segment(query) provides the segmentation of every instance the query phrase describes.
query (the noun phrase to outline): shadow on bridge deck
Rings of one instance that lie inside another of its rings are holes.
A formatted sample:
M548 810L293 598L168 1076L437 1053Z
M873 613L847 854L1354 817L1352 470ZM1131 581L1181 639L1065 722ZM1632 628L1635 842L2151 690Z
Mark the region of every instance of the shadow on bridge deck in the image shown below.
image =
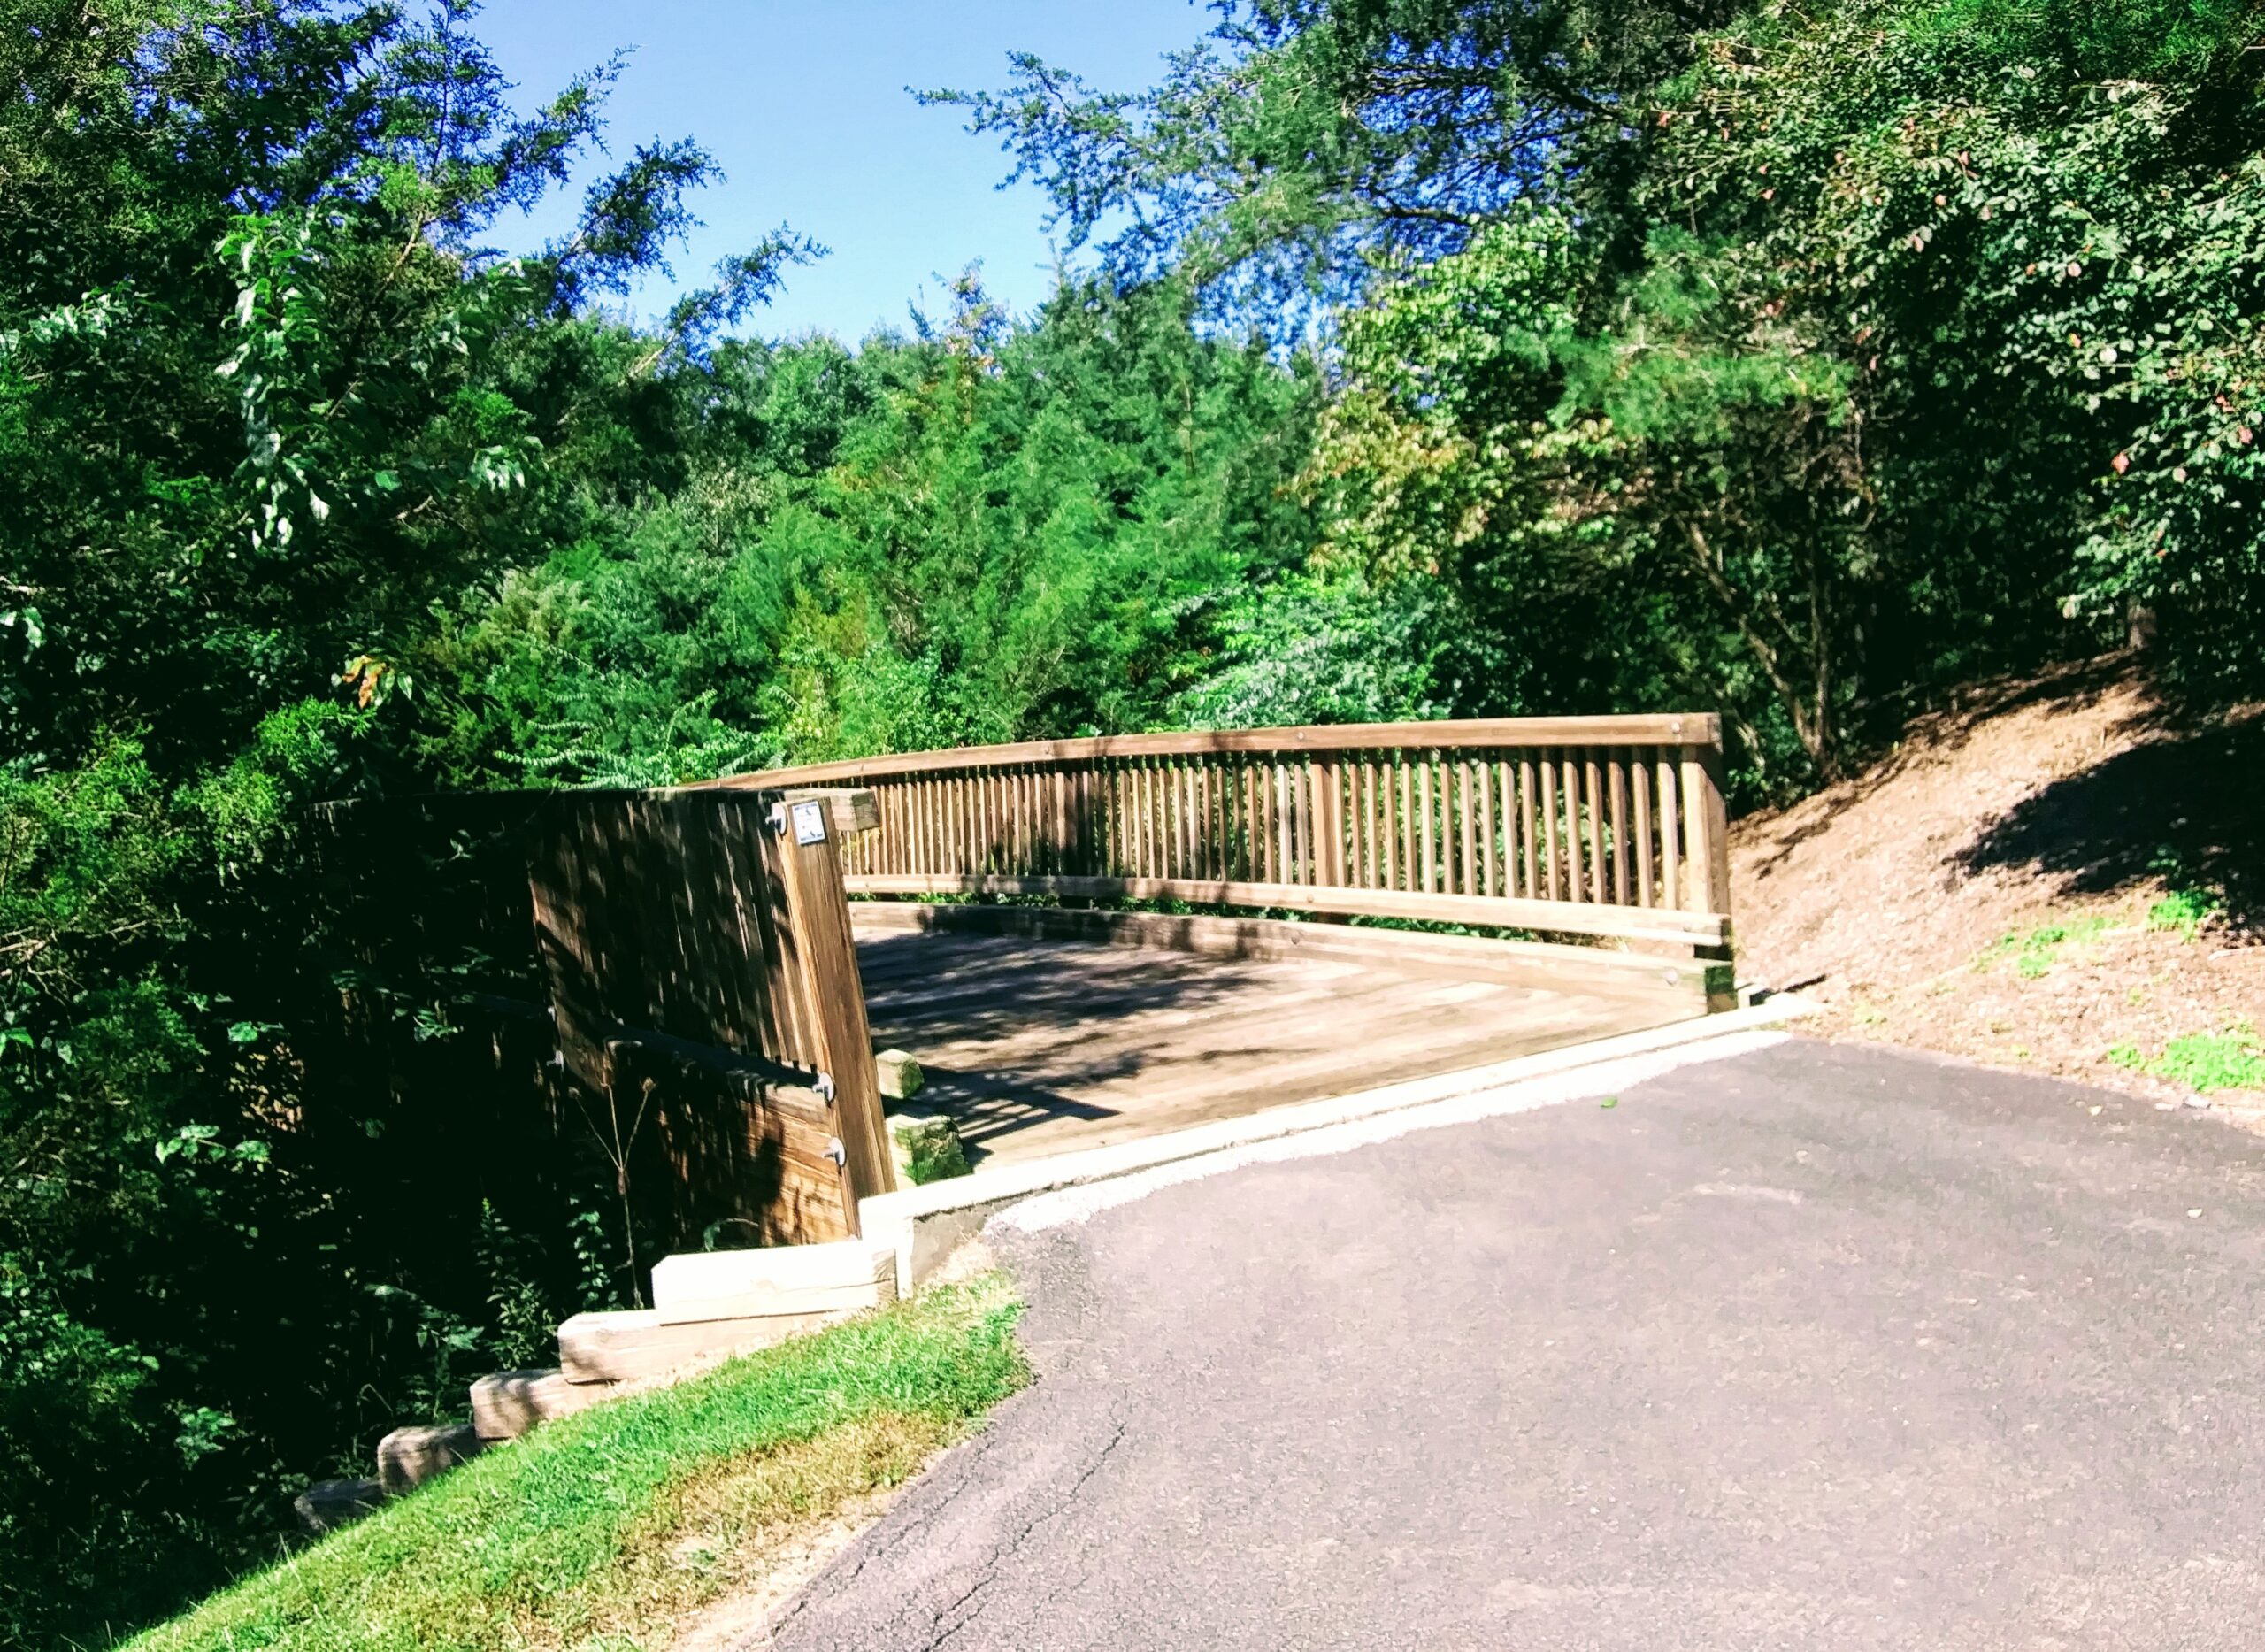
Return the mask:
M1667 985L1659 972L1563 962L1503 967L1433 957L1220 956L1089 940L902 928L897 914L853 907L869 1017L878 1045L910 1051L927 1073L918 1106L955 1116L972 1161L999 1164L1124 1141L1283 1104L1340 1095L1692 1018L1704 1008L1689 989Z

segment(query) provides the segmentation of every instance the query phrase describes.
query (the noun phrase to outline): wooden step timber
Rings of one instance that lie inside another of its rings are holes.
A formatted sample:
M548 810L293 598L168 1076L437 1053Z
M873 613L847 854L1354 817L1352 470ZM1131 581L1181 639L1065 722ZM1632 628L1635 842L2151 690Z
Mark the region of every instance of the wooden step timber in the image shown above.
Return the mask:
M654 1310L581 1313L566 1320L557 1331L562 1371L567 1381L577 1384L627 1382L664 1376L694 1362L727 1357L770 1347L797 1334L823 1328L848 1316L843 1310L664 1325Z
M571 1384L557 1368L539 1368L493 1373L473 1382L470 1393L473 1427L482 1441L489 1444L518 1437L541 1424L587 1408L610 1396L609 1384Z
M851 895L1035 895L1061 899L1177 899L1197 904L1283 909L1345 916L1367 916L1493 926L1713 949L1729 945L1730 919L1723 914L1573 902L1286 884L1189 880L984 874L857 874L843 880Z
M487 1442L472 1424L396 1428L381 1439L376 1451L377 1479L387 1496L397 1496L442 1474L479 1454Z
M672 1255L654 1264L651 1276L654 1315L661 1325L856 1311L894 1300L895 1264L894 1249L853 1240L826 1243L767 1247Z
M785 768L701 783L679 789L774 788L847 782L911 773L934 774L980 768L1142 757L1376 750L1441 750L1486 748L1529 749L1567 747L1720 745L1720 718L1712 712L1564 718L1452 719L1417 723L1356 724L1099 736L888 755Z

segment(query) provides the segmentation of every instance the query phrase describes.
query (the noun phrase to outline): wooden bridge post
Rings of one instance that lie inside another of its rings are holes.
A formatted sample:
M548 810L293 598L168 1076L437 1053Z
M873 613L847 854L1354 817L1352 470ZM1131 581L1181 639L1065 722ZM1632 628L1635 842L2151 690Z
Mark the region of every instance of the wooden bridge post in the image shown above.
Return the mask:
M862 1198L894 1190L894 1181L861 979L856 958L841 862L841 820L853 818L825 793L781 794L773 843L787 921L780 938L788 969L799 977L810 1018L816 1063L833 1081L833 1110L852 1216Z
M1693 948L1705 972L1708 1005L1715 1012L1736 1008L1734 931L1731 922L1731 879L1723 749L1718 740L1684 747L1682 763L1690 868L1688 897L1693 910L1720 914L1725 921L1719 947Z

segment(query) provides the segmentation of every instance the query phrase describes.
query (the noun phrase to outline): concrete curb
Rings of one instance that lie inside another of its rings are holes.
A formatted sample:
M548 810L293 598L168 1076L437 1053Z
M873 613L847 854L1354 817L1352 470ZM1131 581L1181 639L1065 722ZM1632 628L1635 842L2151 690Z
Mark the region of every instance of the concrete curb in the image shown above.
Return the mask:
M1040 1195L1142 1175L1190 1161L1217 1159L1216 1164L1141 1185L1125 1197L1255 1160L1252 1150L1267 1144L1456 1103L1473 1102L1447 1113L1401 1118L1393 1128L1346 1138L1342 1147L1411 1130L1518 1110L1620 1087L1687 1063L1726 1057L1779 1041L1772 1029L1820 1008L1793 995L1777 995L1749 1007L1341 1096L1282 1106L1131 1142L1087 1149L868 1198L860 1203L861 1226L870 1242L895 1247L899 1291L908 1294L1007 1206ZM1309 1149L1316 1154L1343 1149L1324 1141Z

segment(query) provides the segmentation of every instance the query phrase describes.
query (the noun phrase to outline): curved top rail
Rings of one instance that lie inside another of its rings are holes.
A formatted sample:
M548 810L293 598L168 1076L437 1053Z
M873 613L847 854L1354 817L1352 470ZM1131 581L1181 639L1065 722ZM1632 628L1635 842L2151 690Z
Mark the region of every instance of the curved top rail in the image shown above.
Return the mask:
M699 788L755 788L866 780L884 777L1132 757L1365 750L1437 750L1487 748L1517 749L1632 745L1720 745L1720 718L1715 712L1554 718L1453 719L1130 734L1034 741L887 755L795 766L696 783Z

